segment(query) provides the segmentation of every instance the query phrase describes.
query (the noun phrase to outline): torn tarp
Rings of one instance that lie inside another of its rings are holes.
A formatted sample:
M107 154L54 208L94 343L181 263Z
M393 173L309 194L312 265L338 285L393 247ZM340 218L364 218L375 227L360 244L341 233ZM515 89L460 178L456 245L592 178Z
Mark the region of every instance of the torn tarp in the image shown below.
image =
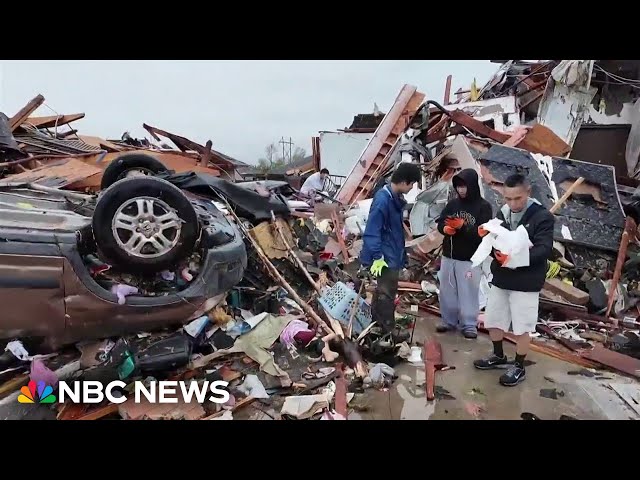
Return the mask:
M288 216L291 212L284 198L276 194L271 195L268 199L256 192L248 188L244 188L239 185L219 178L209 174L192 172L178 173L168 172L156 175L178 187L189 192L213 198L212 192L224 196L235 209L237 215L252 222L258 222L271 219L271 210L277 216Z

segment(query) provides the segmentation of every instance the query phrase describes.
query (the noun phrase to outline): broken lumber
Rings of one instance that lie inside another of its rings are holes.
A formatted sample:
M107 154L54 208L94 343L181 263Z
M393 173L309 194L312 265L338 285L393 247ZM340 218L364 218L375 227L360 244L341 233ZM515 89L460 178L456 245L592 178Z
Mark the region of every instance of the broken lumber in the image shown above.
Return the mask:
M336 384L335 401L335 410L339 415L343 416L346 420L348 416L347 402L347 383L345 378L342 364L338 364L335 369L338 373L335 383Z
M355 298L354 303L351 308L349 316L349 321L347 331L347 338L352 338L352 332L353 322L360 303L360 299L365 285L365 281L362 281L359 288L357 297Z
M29 373L20 374L4 383L0 386L0 398L3 398L9 394L13 392L22 386L27 385L29 378Z
M439 342L433 340L429 340L423 345L426 376L426 392L427 400L430 401L434 400L435 396L435 373L443 363L442 358L442 348Z
M295 253L287 240L277 220L273 211L271 211L271 215L273 223L284 245L288 252L292 257L295 261L310 283L319 294L322 292L320 287L311 276L307 269L303 263L300 259Z
M582 352L580 356L606 366L618 371L637 378L640 378L640 360L611 350L599 344L595 344L594 348L588 351Z
M534 339L531 339L530 349L535 352L542 353L560 360L588 368L595 368L599 365L590 360L572 352L566 352L544 344ZM436 307L429 305L423 305L419 305L419 309L423 310L435 315L440 316L440 310ZM517 343L516 337L511 333L505 333L504 338L507 341L513 344ZM483 333L488 334L488 330L479 326L478 331Z
M555 214L556 211L559 210L571 195L576 188L581 185L584 181L584 177L579 177L567 190L550 209L550 213Z
M625 228L623 232L616 262L616 264L610 288L607 309L605 315L606 318L608 318L614 303L615 296L622 271L622 269L626 259L626 255L630 239L634 234L637 227L634 220L630 217L627 217L625 223Z
M568 284L557 278L546 279L544 287L548 290L558 295L564 299L574 304L581 305L586 305L589 301L589 294L577 288L570 284Z
M334 225L334 230L336 234L337 240L340 246L344 261L345 265L346 264L350 263L350 259L347 248L341 233L340 223L338 215L335 211L331 212L332 218Z
M232 207L225 197L220 197L226 205L229 212L234 218L238 226L254 248L272 276L286 289L296 303L301 306L306 314L311 318L328 333L334 333L332 329L319 316L297 293L285 279L271 262L255 239L252 237L236 214Z
M12 117L9 119L9 123L10 131L13 132L38 108L44 103L45 99L41 94L39 94L31 100L21 109Z

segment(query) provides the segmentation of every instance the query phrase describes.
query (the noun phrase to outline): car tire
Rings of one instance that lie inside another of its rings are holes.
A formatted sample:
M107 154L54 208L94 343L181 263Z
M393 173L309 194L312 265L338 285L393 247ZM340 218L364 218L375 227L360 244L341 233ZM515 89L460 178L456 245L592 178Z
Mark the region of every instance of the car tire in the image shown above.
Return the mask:
M122 155L116 158L108 165L103 174L100 188L104 190L133 172L139 172L144 175L151 175L163 172L167 170L165 166L158 160L152 156L144 154L134 153Z
M92 227L95 241L105 260L116 266L125 268L132 272L139 271L151 273L172 267L192 253L199 235L199 221L193 205L180 189L163 179L145 176L126 178L115 183L101 194L93 214Z

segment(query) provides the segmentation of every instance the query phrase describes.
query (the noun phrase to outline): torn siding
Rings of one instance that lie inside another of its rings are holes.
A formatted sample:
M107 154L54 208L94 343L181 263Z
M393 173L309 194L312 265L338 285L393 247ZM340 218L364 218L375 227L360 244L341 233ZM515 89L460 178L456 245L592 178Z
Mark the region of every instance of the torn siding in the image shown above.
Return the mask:
M598 89L590 86L593 60L568 60L562 62L553 70L539 107L538 118L538 123L548 127L571 147L583 122L587 117L590 104Z

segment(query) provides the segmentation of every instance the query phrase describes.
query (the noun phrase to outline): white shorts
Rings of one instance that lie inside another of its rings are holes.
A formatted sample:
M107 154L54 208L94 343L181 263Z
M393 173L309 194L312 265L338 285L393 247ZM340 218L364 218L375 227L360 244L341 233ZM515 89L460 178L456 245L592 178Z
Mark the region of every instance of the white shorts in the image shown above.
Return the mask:
M506 290L501 289L495 286L491 286L489 293L485 312L484 327L499 329L507 333L511 325L515 335L519 335L535 332L535 328L538 321L539 292L525 292Z

